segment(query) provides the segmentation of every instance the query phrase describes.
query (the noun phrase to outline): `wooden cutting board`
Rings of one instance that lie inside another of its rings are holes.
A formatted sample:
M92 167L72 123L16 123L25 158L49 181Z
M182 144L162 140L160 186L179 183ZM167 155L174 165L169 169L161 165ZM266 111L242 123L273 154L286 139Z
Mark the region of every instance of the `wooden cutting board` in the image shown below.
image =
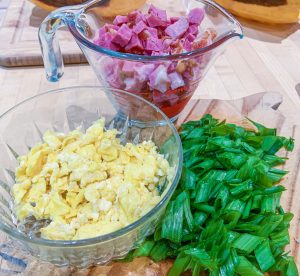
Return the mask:
M286 4L282 5L272 6L267 6L249 3L247 1L243 2L235 0L216 0L216 2L225 8L233 14L237 16L265 23L280 24L284 24L297 23L300 18L300 0L287 0Z
M291 224L290 231L291 243L288 249L295 258L299 270L300 266L299 244L300 232L300 227L299 223L300 215L300 174L299 170L300 166L300 126L293 123L289 118L285 118L277 109L281 103L282 99L279 93L261 93L236 100L227 101L219 100L192 100L181 114L176 124L178 128L185 121L198 119L208 112L219 119L225 119L230 122L249 127L249 123L245 119L246 116L269 127L276 127L279 135L295 137L295 147L292 153L283 153L289 158L282 168L291 172L285 178L282 183L287 189L283 194L281 202L285 210L294 213L294 218ZM35 276L50 276L55 275L72 276L76 275L85 276L127 276L135 276L142 275L161 276L166 275L168 270L172 264L170 260L159 263L155 263L147 258L139 258L130 263L115 263L105 266L98 266L87 269L78 270L74 268L58 268L53 265L46 263L41 263L37 259L27 255L18 249L18 247L14 241L9 241L7 237L1 233L0 240L0 275L4 275L4 273L22 272L22 275Z
M10 6L8 8L0 30L0 66L8 67L21 66L43 65L40 48L38 40L38 30L39 26L48 13L42 9L37 7L29 1L23 0L11 0ZM61 30L57 33L59 40L65 64L71 64L86 63L86 60L72 36L68 30Z

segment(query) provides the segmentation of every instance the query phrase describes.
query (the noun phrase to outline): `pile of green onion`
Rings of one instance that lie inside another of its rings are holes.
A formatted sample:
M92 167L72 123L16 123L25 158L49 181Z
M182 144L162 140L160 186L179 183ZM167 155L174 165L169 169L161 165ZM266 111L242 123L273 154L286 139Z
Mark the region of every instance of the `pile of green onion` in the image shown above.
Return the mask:
M183 148L184 160L182 176L179 184L168 206L165 214L154 234L137 249L129 254L128 259L141 256L150 256L155 262L170 258L176 259L169 272L170 276L179 275L185 271L191 270L193 276L199 275L201 271L205 270L211 275L229 276L234 275L256 276L264 275L264 272L279 271L284 275L295 276L299 274L293 258L283 250L290 241L288 230L293 215L284 211L280 204L280 197L285 188L277 184L287 172L275 167L286 162L286 158L275 155L283 147L288 151L292 150L294 145L293 140L276 135L276 129L267 128L260 124L251 121L256 127L258 131L248 130L239 126L215 119L210 115L205 115L202 119L195 121L190 121L182 125L180 132Z

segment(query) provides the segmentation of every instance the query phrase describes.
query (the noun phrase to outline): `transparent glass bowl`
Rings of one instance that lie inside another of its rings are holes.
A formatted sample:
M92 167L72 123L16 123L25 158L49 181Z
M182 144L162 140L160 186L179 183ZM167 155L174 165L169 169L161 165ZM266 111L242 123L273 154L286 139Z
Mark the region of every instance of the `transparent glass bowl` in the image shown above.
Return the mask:
M64 89L53 90L28 99L12 108L0 117L0 148L1 152L0 163L0 229L19 242L25 250L29 251L32 255L59 266L68 266L85 267L95 264L103 264L113 259L122 258L132 249L140 244L147 236L153 232L160 218L164 212L167 204L176 187L181 174L182 162L182 152L180 138L174 126L160 110L150 103L141 98L123 91L102 87L73 87ZM166 193L157 206L140 219L122 229L112 233L84 240L66 241L52 241L26 235L16 226L17 222L13 212L13 200L10 193L10 189L14 183L14 172L17 165L17 156L26 154L32 146L41 141L42 134L48 129L66 133L78 127L84 130L100 117L104 117L106 121L106 129L115 128L120 131L119 137L122 143L131 142L136 143L146 140L154 141L160 152L164 155L175 170L172 182L167 188Z
M99 82L103 85L128 91L143 97L157 106L170 118L175 120L191 98L207 71L229 43L243 37L242 28L238 21L224 9L213 1L207 0L176 0L168 1L158 0L136 1L113 1L91 0L81 5L69 6L58 9L47 16L41 25L39 31L39 36L47 78L51 81L57 81L63 74L63 61L55 32L62 27L67 26L97 76ZM178 54L150 56L118 52L96 45L99 34L99 28L105 24L110 23L117 14L126 14L131 10L123 8L131 5L129 4L140 3L139 10L146 14L150 4L167 11L168 17L186 16L192 8L203 8L205 16L198 29L202 38L198 49ZM167 90L158 90L149 84L151 76L159 83L166 82ZM171 81L175 74L179 79L175 82ZM164 77L157 77L159 71ZM213 28L213 32L208 30ZM114 2L117 6L113 7ZM151 75L153 71L157 72Z

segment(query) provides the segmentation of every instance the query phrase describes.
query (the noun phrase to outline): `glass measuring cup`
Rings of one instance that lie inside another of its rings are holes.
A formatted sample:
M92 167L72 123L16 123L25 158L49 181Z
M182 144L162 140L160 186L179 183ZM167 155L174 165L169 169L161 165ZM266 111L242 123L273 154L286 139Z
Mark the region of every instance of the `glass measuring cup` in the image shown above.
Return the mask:
M110 87L127 91L143 97L157 106L174 121L190 99L206 73L217 57L225 48L228 43L243 37L242 28L238 21L219 5L212 1L206 0L183 0L167 1L156 0L152 1L136 0L129 1L107 0L92 0L80 5L64 7L49 14L40 26L39 37L48 81L58 81L63 74L63 61L58 41L55 34L59 28L67 26L89 63L93 68L101 84ZM98 39L98 29L106 23L111 23L115 15L124 15L136 8L145 13L150 4L167 11L168 17L186 15L192 8L203 8L205 16L199 28L203 37L200 48L192 51L169 55L151 56L124 53L115 51L99 46L94 43ZM179 78L179 84L172 86L170 80L168 88L162 92L150 86L149 82L151 71L158 69L166 75L167 80L174 71ZM145 70L144 75L130 78L124 72L124 66L133 70L130 74L137 75L138 71Z

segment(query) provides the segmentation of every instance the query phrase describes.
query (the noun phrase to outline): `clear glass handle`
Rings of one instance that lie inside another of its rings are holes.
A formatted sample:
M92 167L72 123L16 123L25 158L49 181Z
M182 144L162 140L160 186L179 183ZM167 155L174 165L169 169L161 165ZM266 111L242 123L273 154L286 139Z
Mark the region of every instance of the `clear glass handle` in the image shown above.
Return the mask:
M48 80L53 82L58 81L62 77L63 73L63 60L58 40L56 36L56 31L60 28L67 25L67 21L74 20L75 14L68 8L61 8L49 14L44 20L40 26L39 31L39 38L45 70L46 70L46 76Z

